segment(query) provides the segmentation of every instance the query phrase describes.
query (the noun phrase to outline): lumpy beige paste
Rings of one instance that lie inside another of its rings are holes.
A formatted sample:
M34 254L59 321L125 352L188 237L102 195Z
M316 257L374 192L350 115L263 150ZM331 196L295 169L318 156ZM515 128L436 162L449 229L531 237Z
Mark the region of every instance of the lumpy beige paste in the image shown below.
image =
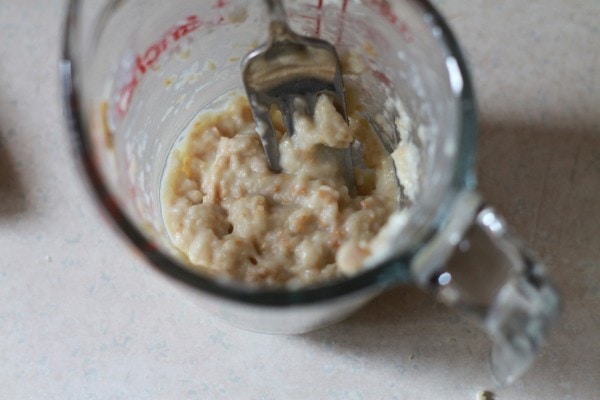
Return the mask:
M233 97L223 109L203 112L190 125L183 141L171 154L162 187L162 206L165 223L172 241L194 268L206 273L262 285L295 287L313 284L355 274L361 270L363 261L369 254L369 243L397 207L398 187L392 161L383 149L367 121L349 106L349 126L326 96L320 96L313 119L296 115L294 138L284 135L284 125L279 113L272 114L280 145L283 173L275 173L269 170L247 100L240 96ZM340 170L338 149L346 148L354 138L362 143L364 164L356 169L357 197L351 198Z

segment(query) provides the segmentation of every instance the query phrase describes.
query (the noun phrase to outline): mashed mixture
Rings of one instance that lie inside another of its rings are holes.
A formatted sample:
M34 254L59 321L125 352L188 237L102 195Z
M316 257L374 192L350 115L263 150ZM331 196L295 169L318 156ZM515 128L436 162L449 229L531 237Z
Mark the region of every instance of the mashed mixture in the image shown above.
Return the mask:
M296 116L296 133L292 139L284 134L285 128L279 113L272 114L279 140L283 173L277 174L269 170L247 100L243 97L232 98L224 109L202 112L190 125L181 144L171 153L162 187L162 206L166 226L173 243L197 269L205 273L268 286L298 287L352 275L360 271L364 260L370 254L369 243L398 205L398 188L392 160L382 147L367 121L349 105L349 127L326 96L320 96L313 118ZM363 165L355 165L358 196L351 198L340 170L339 150L347 147L355 137L363 146Z

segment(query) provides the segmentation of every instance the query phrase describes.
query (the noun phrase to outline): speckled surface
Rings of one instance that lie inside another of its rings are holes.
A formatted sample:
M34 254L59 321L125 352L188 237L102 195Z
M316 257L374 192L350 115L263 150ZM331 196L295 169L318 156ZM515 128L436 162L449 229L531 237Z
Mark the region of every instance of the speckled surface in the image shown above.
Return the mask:
M185 294L144 265L105 223L92 204L75 170L61 113L57 64L60 28L65 4L63 0L0 0L0 304L0 399L9 399L397 399L475 399L478 390L493 390L496 399L600 399L600 92L600 3L596 0L436 0L458 36L471 64L481 110L481 128L479 172L481 190L545 262L565 297L565 313L536 364L519 382L509 388L495 389L486 370L488 341L475 327L412 288L388 291L344 323L303 336L275 336L256 334L229 327L193 304Z

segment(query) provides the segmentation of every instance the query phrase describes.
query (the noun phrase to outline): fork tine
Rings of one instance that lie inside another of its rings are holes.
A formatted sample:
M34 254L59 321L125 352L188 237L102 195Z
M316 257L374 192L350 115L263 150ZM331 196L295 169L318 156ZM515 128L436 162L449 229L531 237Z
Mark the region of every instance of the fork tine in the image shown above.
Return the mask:
M294 113L295 109L294 98L291 96L287 96L279 101L278 104L283 117L285 126L289 137L293 136L295 132L294 121Z
M341 109L343 117L347 123L349 123L347 109L346 101L345 92L341 70L341 67L338 61L338 71L335 76L333 84L334 88L333 93L335 104Z
M253 109L254 118L256 123L257 131L263 146L270 169L276 173L283 172L280 163L280 156L277 138L271 117L267 107L261 107L261 110Z
M308 95L307 94L304 98L306 102L307 114L314 117L317 100L317 98L318 98L316 93Z

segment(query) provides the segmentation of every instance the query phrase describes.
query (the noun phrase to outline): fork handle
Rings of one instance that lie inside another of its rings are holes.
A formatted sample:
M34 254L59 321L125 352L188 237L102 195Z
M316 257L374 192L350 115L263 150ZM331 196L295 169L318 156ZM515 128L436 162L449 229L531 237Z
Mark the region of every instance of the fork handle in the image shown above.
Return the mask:
M278 21L286 23L286 16L285 11L282 0L265 0L267 5L270 16L272 22Z
M265 0L268 10L271 22L270 21L270 26L271 36L274 38L281 37L290 32L287 22L285 10L282 0Z

